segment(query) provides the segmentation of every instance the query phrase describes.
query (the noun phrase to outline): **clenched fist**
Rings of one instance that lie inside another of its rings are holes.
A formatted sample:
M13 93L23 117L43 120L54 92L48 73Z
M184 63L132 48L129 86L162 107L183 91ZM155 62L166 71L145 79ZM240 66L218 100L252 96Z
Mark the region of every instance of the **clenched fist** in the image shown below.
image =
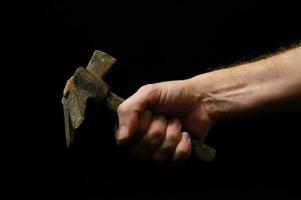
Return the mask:
M174 164L181 163L189 157L191 152L191 142L188 133L193 135L200 140L204 140L213 123L207 111L202 103L202 98L190 87L189 80L172 81L146 85L140 88L137 92L122 103L118 109L119 124L116 130L116 139L118 144L128 144L134 154L140 157L151 157L157 161L170 161Z

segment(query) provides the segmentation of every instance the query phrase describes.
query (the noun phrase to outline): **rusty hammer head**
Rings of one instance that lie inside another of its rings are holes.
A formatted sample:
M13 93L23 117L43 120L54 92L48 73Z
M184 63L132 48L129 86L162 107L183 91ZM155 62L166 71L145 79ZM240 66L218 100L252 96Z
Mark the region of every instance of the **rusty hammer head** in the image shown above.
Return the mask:
M116 61L116 59L109 55L101 51L96 50L93 55L86 68L80 67L76 70L74 75L67 81L63 94L62 102L64 110L65 130L67 147L73 142L74 136L74 130L78 128L81 125L85 118L86 106L88 99L93 99L100 103L106 96L109 92L110 88L103 80L109 73L112 67Z

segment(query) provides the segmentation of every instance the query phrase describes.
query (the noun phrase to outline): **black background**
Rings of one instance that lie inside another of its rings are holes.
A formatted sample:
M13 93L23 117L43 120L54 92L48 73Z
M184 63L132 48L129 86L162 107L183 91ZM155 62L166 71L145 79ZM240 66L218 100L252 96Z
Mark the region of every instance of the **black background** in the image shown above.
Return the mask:
M116 93L123 97L128 97L144 84L162 81L188 78L215 68L254 58L263 54L276 52L280 47L287 47L301 39L299 6L287 3L264 4L260 1L233 3L194 3L187 1L158 2L152 1L129 2L109 1L49 1L13 6L13 10L3 18L8 26L6 40L11 42L6 52L10 61L7 68L14 79L8 90L4 87L5 94L19 98L9 98L11 106L5 125L2 148L4 168L2 180L6 188L25 189L33 193L37 190L47 191L47 195L63 190L65 194L134 195L139 197L163 195L169 196L184 195L204 196L254 194L299 195L300 177L300 143L298 139L300 132L300 113L285 113L235 120L213 128L207 141L218 150L216 161L210 165L191 158L183 167L177 168L135 159L124 149L120 149L115 143L113 135L113 123L107 118L101 115L101 108L90 107L87 121L77 133L75 145L68 150L65 144L62 106L60 102L65 82L79 66L86 66L94 50L98 49L106 52L117 58L117 63L107 81Z

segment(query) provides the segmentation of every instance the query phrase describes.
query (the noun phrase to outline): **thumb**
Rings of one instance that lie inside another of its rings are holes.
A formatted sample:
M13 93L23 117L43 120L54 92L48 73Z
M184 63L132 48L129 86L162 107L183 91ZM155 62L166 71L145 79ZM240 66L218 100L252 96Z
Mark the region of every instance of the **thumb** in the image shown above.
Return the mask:
M118 144L122 144L129 140L135 133L139 127L140 118L143 112L148 109L151 110L152 106L156 104L156 103L160 98L160 91L158 87L154 84L150 84L141 87L136 93L127 99L121 104L119 106L117 110L119 120L119 124L118 128L116 132L116 137Z

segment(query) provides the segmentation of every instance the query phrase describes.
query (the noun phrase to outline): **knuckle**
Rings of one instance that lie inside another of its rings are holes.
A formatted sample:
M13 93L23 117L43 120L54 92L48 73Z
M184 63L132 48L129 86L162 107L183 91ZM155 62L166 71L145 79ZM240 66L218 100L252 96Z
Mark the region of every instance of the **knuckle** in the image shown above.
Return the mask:
M155 101L159 95L159 91L157 85L158 84L148 84L143 86L139 89L140 94L141 93L145 93L143 94L147 95L150 100Z
M157 145L161 143L165 137L166 131L166 118L163 116L156 116L153 120L151 124L149 130L148 128L147 134L146 132L148 142L152 145Z
M171 120L173 121L172 122L173 126L174 126L179 130L181 130L182 126L181 121L179 119L175 118Z
M141 87L140 87L139 91L146 92L150 92L154 90L154 84L147 84L145 85Z
M125 113L126 111L126 106L124 104L120 104L117 109L117 113L121 114L119 113Z
M154 117L154 121L157 123L158 123L159 126L166 126L167 120L165 116L163 115L158 115Z
M176 144L179 140L180 142L181 136L180 132L176 133L178 132L169 132L166 137L168 142L170 143L170 145Z
M150 143L151 143L155 145L156 145L162 142L163 138L164 138L164 134L163 131L157 130L159 131L155 131L151 133L150 134L150 141L149 139Z
M189 157L190 156L190 152L188 148L181 148L177 153L177 158L180 159L185 159Z
M180 122L181 121L175 118L171 119L168 121L168 132L171 132L180 133L182 128L182 123Z

